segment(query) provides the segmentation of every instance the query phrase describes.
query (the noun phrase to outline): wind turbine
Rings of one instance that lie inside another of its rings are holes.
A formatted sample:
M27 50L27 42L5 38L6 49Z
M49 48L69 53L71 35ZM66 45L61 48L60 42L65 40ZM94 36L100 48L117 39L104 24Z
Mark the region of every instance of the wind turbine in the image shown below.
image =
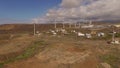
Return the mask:
M63 28L65 28L65 23L63 21Z
M77 28L77 23L78 22L74 21L74 27Z
M73 27L72 26L71 22L70 24L69 22L69 28Z
M91 22L90 20L89 25L92 25L92 21Z
M78 25L79 29L81 25L79 21Z
M33 19L33 23L34 29L33 27L34 32L33 30L34 34L35 37L36 31L36 23L38 23L38 20L37 19Z
M116 41L115 40L115 32L113 27L112 39L112 42Z
M71 20L67 21L69 22L69 28L73 27L72 26L72 21Z
M54 20L55 24L54 22L54 27L56 30L57 27L56 20Z

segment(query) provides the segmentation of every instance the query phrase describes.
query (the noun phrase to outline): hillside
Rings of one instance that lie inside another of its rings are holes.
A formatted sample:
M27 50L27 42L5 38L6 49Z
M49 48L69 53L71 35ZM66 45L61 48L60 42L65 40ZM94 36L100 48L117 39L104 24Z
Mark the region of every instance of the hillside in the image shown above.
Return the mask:
M50 29L53 30L54 30L54 25L52 24L36 24L36 31L40 31L40 34L33 36L33 24L8 24L4 25L0 25L0 68L43 68L104 68L109 67L116 68L120 68L120 46L118 45L108 44L107 41L111 40L111 36L106 36L101 38L97 37L90 38L80 37L76 35L78 34L70 32L73 30L76 30L76 32L90 33L91 31L91 29L86 29L70 28L69 29L67 24L65 29L70 33L67 34L59 33L56 35L51 34L53 33L49 33ZM103 32L108 33L110 32L112 28L106 28L104 29L98 30L98 32ZM58 27L62 27L61 23L56 26ZM119 28L114 29L119 32ZM120 38L118 34L117 39L119 39L120 41Z

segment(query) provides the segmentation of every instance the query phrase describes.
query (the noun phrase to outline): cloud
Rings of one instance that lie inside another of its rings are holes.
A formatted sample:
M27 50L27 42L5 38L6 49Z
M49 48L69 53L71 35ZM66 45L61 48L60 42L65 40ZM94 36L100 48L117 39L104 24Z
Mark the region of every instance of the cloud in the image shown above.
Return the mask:
M55 9L49 9L44 18L45 18L49 21L66 21L70 20L73 21L88 20L119 20L120 18L120 7L119 9L120 4L120 0L62 0L62 3L61 3L59 8Z
M81 0L63 0L61 4L62 7L67 8L72 8L80 6Z

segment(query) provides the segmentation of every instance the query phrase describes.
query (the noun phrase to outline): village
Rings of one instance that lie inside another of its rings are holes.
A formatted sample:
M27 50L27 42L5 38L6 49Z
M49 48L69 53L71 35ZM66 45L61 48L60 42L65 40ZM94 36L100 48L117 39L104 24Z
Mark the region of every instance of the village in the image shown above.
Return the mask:
M81 38L79 37L83 37L87 39L98 38L98 39L101 38L99 39L107 37L111 35L111 40L108 41L109 44L120 44L120 39L116 37L116 36L120 35L120 24L111 24L107 25L101 24L92 24L92 21L88 21L87 23L78 23L80 22L76 23L57 23L53 24L53 27L55 27L51 29L50 27L49 30L43 33L50 35L56 36L65 35L65 36L70 35L76 35L74 36ZM37 24L34 23L34 30L33 32L35 33L33 34L38 36L42 34L41 32L36 30L36 28ZM37 23L37 21L33 21L35 22Z

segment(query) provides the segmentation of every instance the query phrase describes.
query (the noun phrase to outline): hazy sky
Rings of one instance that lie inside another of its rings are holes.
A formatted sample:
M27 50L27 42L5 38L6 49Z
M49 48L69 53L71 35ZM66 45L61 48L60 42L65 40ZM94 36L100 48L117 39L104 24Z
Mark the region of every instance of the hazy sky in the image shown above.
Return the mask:
M22 22L22 23L30 21L35 18L36 19L40 22L38 23L48 23L55 20L57 21L72 22L82 20L94 20L98 21L109 20L120 20L120 0L0 0L0 23L18 23Z
M58 4L62 1L60 0L0 0L0 23L4 23L19 22L25 22L37 17L43 16L48 10L49 9L54 8L52 7L58 6Z

